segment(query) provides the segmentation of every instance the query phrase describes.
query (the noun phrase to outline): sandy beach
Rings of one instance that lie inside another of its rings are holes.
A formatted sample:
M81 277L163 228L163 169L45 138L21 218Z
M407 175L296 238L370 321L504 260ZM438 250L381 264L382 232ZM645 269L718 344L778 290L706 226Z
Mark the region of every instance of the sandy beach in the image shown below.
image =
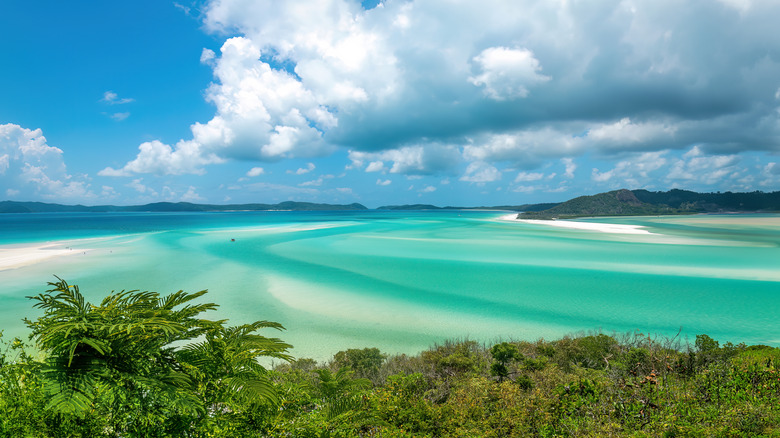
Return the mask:
M550 226L573 229L602 232L606 233L625 234L640 234L647 235L654 234L644 229L644 227L636 225L614 224L604 223L586 222L563 220L542 220L516 219L517 213L500 216L499 220L519 222L531 224Z
M12 245L4 246L0 246L0 271L13 269L34 264L50 258L78 254L82 254L87 250L68 247L63 247L63 243L47 243L38 245L24 246L18 246Z

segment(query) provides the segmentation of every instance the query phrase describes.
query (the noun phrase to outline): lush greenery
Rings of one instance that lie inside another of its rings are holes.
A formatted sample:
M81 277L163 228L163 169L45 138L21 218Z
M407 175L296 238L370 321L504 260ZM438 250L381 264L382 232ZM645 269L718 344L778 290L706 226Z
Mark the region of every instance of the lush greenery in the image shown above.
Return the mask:
M518 218L531 219L571 218L589 216L607 216L685 214L715 212L735 212L780 211L780 192L766 193L762 192L740 193L699 193L676 189L665 192L652 192L645 190L622 190L615 191L589 196L578 197L545 210L537 211L528 211L520 214Z
M375 348L343 350L325 364L309 359L292 360L283 341L255 334L259 329L282 329L278 324L263 321L234 327L202 317L215 304L201 302L204 293L178 292L161 298L157 293L132 291L109 294L98 306L87 303L76 287L59 280L45 293L31 298L44 315L28 322L38 354L18 339L4 341L0 348L0 437L209 437L478 437L629 436L633 437L780 436L780 348L724 344L702 334L689 343L676 337L670 339L634 333L619 335L591 333L549 341L506 341L487 346L471 340L449 341L414 356L386 355ZM264 356L282 361L268 371L256 361Z

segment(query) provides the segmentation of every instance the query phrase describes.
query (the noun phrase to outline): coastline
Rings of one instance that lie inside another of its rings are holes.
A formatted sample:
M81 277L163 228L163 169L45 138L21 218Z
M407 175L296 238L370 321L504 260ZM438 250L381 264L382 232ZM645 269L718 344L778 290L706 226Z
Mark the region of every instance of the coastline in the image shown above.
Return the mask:
M38 263L51 258L85 253L88 249L65 246L67 242L49 242L44 244L24 245L7 245L0 246L0 271L14 269Z
M648 231L643 226L635 225L618 224L587 222L564 220L550 220L528 219L517 219L517 213L500 216L497 220L505 221L518 222L530 224L550 226L556 227L589 231L593 231L616 234L627 234L650 235L655 234Z

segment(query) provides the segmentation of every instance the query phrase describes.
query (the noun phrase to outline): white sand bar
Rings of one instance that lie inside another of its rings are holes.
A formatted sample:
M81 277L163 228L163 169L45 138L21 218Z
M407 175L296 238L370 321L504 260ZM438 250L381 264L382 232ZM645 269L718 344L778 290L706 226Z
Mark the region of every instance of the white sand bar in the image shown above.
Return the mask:
M86 250L82 249L64 248L61 243L47 243L30 246L16 246L12 245L4 246L0 246L0 271L4 270L13 269L37 263L50 258L55 257L76 254L81 254Z
M540 220L516 219L517 214L510 214L499 217L499 220L515 221L524 223L542 225L573 229L602 232L606 233L625 234L646 234L644 235L654 234L644 229L643 226L636 225L616 224L559 220Z

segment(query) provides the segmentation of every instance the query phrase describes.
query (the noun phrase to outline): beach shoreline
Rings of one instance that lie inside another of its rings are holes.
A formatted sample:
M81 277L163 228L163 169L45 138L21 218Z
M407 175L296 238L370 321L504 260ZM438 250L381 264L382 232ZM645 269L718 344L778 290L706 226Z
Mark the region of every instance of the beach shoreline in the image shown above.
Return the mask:
M67 246L67 242L48 242L43 244L23 245L6 245L0 246L0 271L15 269L31 265L53 258L86 253L89 249L81 248L75 248Z
M497 220L505 221L518 222L530 224L550 226L562 228L617 234L627 234L650 235L655 234L648 231L643 226L637 225L616 224L562 220L517 219L517 213L500 216Z

